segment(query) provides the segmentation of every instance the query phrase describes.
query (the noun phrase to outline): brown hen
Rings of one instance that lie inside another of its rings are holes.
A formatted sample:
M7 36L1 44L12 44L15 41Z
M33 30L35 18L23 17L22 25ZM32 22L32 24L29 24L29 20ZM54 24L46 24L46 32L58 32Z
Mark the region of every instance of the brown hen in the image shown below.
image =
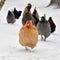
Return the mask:
M27 20L26 24L20 29L19 34L19 43L23 46L33 48L35 47L38 41L38 32L37 28L33 25L31 20Z

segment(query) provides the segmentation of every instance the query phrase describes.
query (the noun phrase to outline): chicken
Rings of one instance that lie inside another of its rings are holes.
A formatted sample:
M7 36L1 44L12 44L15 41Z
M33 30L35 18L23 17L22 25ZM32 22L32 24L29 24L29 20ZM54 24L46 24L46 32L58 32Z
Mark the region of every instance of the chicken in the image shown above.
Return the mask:
M44 35L44 39L42 40L46 41L46 38L50 36L51 30L50 24L49 23L45 18L45 16L43 16L41 17L41 21L39 21L37 25L39 35L41 35L42 39Z
M7 16L7 22L9 23L13 23L11 24L15 23L16 19L15 21L15 17L12 11L9 10Z
M32 20L33 25L35 20L33 17L28 11L22 18L22 24L25 25L27 20Z
M51 29L51 33L52 33L56 30L56 26L52 19L52 17L49 17L48 22L50 23Z
M36 6L32 14L32 15L35 19L35 23L34 21L35 26L37 26L37 24L39 21L39 15L36 9Z
M32 6L29 2L24 10L23 15L24 16L28 11L31 15L31 11L30 11Z
M23 25L25 25L27 20L32 20L33 25L35 21L35 19L32 15L30 10L31 10L32 5L29 3L25 9L23 13L22 22Z
M14 14L16 19L20 19L19 18L21 15L22 11L17 11L15 7L13 12Z
M38 41L38 32L37 27L36 27L33 25L31 20L27 20L26 24L20 29L19 34L19 42L22 46L26 47L30 47L32 49L35 47Z

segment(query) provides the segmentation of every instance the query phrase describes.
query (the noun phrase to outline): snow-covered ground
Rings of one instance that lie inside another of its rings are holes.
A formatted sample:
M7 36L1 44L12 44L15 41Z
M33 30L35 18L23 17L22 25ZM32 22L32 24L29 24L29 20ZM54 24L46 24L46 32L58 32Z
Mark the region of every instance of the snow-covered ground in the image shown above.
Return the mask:
M53 7L52 6L47 8L43 8L51 1L49 0L6 0L5 4L0 12L0 60L60 60L60 27L59 29L60 23L60 9L52 9ZM22 25L21 20L22 16L18 19L20 20L17 20L15 24L8 24L6 21L6 17L8 10L10 10L14 8L15 6L18 10L22 10L23 12L23 10L27 4L28 3L30 2L32 5L32 12L35 6L36 6L40 16L41 16L45 14L46 14L47 21L48 19L51 15L56 25L56 31L47 38L46 42L40 40L42 39L40 37L38 38L39 40L37 45L33 50L32 52L28 51L26 51L24 47L19 44L19 36L18 38L19 29L20 29Z

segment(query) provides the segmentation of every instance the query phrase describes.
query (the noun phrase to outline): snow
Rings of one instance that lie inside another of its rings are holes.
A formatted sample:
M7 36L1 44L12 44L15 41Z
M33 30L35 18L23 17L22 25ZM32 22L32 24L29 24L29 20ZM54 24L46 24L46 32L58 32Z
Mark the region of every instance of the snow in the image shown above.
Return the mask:
M49 0L37 0L39 1L35 0L6 0L6 1L1 11L0 12L0 60L60 60L60 27L59 29L60 23L60 9L53 9L53 6L46 8L44 7L51 1ZM8 10L10 10L14 8L15 6L18 10L22 10L23 12L23 10L27 4L28 3L30 2L33 6L32 7L32 12L35 6L36 6L40 16L44 15L45 13L46 15L47 21L48 19L51 15L56 25L56 31L49 36L46 41L45 43L45 41L41 41L40 35L39 37L38 40L39 38L37 46L31 51L29 51L25 50L25 48L19 44L19 38L18 33L19 35L19 29L20 29L22 25L21 20L22 16L18 19L20 20L17 20L15 24L9 24L6 22L6 18Z

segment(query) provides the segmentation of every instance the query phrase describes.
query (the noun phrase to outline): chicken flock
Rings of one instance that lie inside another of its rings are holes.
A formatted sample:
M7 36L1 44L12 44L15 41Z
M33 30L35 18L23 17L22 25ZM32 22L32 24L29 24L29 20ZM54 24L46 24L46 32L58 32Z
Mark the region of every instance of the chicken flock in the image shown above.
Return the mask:
M22 26L20 30L19 31L19 43L26 48L29 47L32 49L33 48L37 45L38 39L38 35L40 35L42 39L42 40L46 41L46 37L47 39L50 35L52 33L56 30L56 26L54 22L53 21L52 17L50 16L48 20L46 20L46 15L45 14L40 18L42 19L39 19L40 17L37 11L36 6L35 8L33 12L34 13L31 13L31 9L32 7L31 3L28 3L24 10L22 18ZM22 11L17 11L15 7L14 10L15 11L8 11L7 20L8 23L14 23L15 21L15 19L19 19L19 18L21 15Z

